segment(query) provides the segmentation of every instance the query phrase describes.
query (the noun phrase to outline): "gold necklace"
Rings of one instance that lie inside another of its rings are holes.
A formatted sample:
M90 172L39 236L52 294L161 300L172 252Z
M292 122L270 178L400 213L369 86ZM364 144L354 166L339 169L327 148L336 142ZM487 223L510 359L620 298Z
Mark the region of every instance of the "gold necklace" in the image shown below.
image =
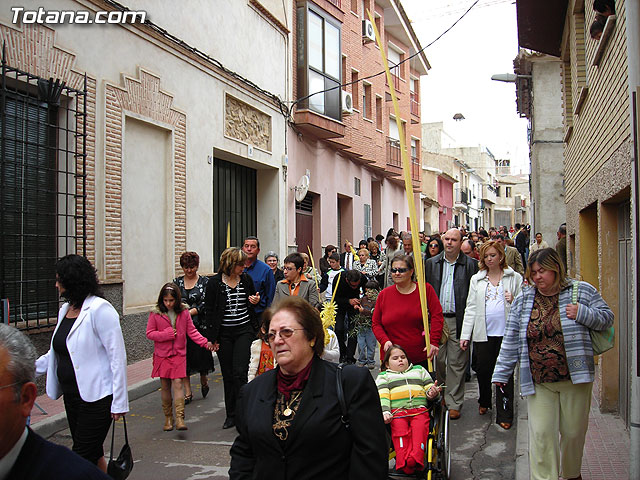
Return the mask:
M293 410L289 407L294 403L292 402L295 402L302 392L303 391L299 391L296 395L292 397L286 405L285 408L282 413L285 417L289 417L293 414Z

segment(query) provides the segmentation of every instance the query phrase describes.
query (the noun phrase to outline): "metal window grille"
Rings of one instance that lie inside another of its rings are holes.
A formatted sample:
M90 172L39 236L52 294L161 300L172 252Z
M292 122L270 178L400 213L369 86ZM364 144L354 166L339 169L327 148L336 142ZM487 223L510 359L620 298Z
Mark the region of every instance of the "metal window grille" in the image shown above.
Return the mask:
M3 47L0 86L0 224L2 228L0 239L0 298L9 304L8 315L3 314L3 320L23 330L31 330L55 324L59 303L56 286L55 264L58 258L69 253L86 254L86 178L85 174L86 154L86 76L83 91L71 88L58 80L41 78L8 65Z
M368 238L372 236L371 213L371 205L369 204L364 204L364 239Z

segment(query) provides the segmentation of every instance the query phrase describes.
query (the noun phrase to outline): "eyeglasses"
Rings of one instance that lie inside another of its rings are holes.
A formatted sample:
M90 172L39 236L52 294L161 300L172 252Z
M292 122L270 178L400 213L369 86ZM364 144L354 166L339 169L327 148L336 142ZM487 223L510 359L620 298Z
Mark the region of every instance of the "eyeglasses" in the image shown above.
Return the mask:
M283 270L286 271L293 271L298 270L294 267L288 267L287 266L283 267Z
M22 384L25 382L14 382L14 383L2 386L0 386L0 390L7 388L12 387L16 385Z
M296 329L286 327L277 332L268 332L265 336L266 341L269 343L275 342L276 335L279 335L281 339L287 339L291 337L297 331L301 330L305 330L304 328L300 328Z
M392 274L399 273L401 274L406 272L410 269L406 268L391 268L390 271Z
M439 245L436 243L429 245L429 248L437 248Z

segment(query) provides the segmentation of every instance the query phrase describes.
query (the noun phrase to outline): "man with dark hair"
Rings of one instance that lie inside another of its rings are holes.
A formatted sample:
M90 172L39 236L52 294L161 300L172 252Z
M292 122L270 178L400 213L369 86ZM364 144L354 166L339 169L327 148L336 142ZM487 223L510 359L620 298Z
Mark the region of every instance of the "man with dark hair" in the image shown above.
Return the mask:
M260 297L259 303L254 306L255 313L260 317L263 311L271 305L275 294L275 277L270 267L265 263L258 259L258 255L260 251L260 243L258 238L254 236L249 236L244 239L242 249L247 255L244 272L248 273L254 283L255 290Z
M524 275L524 265L522 261L522 257L516 248L505 244L505 238L501 233L495 237L495 241L499 243L502 248L503 246L505 253L505 259L507 263L513 270L522 275Z
M606 17L615 14L615 0L594 0L593 9L599 14Z
M449 340L440 348L437 357L437 366L436 370L438 383L447 385L445 392L444 399L449 410L450 419L454 420L460 417L460 411L463 405L465 386L465 374L469 360L469 352L460 348L459 336L462 330L462 326L471 277L478 271L478 262L461 252L462 235L460 231L454 228L447 231L443 237L444 245L444 251L426 260L425 265L425 277L438 295L443 311L444 320L450 332Z
M520 224L521 223L516 223L515 226L516 233L513 238L517 251L521 254L523 266L526 264L526 251L528 244L528 235L525 226Z
M555 248L557 252L560 256L565 268L565 271L567 271L567 263L566 240L566 223L562 223L557 232L557 237L558 241Z
M360 299L368 280L367 277L356 270L348 270L341 281L336 285L334 281L335 299L337 309L335 331L338 341L340 347L341 361L348 363L355 363L354 355L357 343L356 336L346 339L346 335L349 328L349 319L362 310L360 303Z
M28 428L26 424L37 395L37 388L34 382L35 372L36 351L28 338L22 333L13 327L0 323L0 479L33 479L108 480L109 477L88 461L66 448L47 441Z

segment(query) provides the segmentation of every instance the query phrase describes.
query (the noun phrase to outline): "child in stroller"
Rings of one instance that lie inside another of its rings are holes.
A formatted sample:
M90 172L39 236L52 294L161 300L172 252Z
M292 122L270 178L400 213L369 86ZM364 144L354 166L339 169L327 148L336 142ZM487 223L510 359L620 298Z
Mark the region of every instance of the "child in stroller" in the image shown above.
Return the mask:
M393 446L396 452L396 470L409 475L424 469L425 453L428 438L430 417L427 405L427 400L435 400L439 395L441 390L422 366L409 364L405 350L400 346L394 344L387 351L381 366L382 370L376 380L381 402L382 410L385 423L390 423Z

